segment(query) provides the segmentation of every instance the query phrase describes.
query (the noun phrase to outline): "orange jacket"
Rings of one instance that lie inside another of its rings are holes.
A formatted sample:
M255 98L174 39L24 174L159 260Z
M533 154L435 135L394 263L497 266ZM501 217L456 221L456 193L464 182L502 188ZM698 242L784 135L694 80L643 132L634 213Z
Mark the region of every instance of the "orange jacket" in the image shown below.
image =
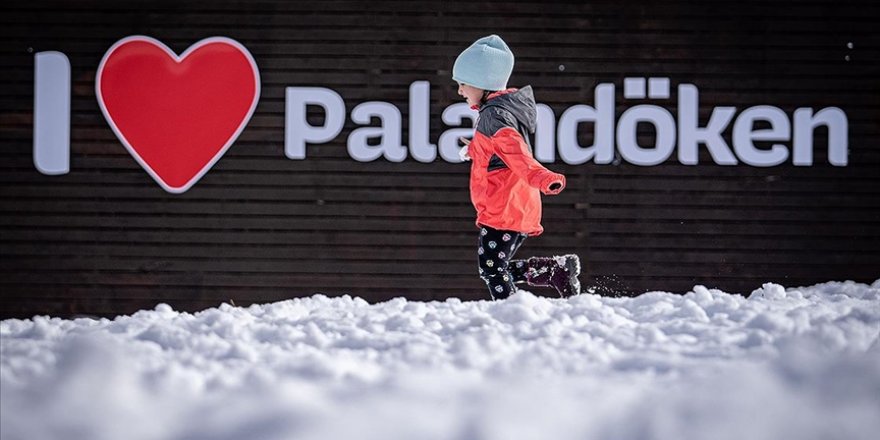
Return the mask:
M536 122L536 106L531 88L527 86L519 90L511 89L491 95L479 109L480 113L474 136L468 147L468 153L472 160L470 179L471 200L477 212L476 223L497 229L517 231L533 236L540 235L543 231L541 224L542 209L541 194L558 194L565 186L565 176L548 170L534 159L531 151L528 133L534 133Z

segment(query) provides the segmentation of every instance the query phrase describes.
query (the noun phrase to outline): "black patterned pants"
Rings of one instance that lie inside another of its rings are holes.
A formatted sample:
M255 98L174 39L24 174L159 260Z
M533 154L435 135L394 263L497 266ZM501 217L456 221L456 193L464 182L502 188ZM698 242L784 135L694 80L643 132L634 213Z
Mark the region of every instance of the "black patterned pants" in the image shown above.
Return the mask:
M481 224L479 233L478 264L480 276L488 286L490 294L493 299L503 299L511 295L516 290L514 283L525 282L525 269L523 260L515 261L511 260L513 256L527 238L527 234L514 231L498 230Z

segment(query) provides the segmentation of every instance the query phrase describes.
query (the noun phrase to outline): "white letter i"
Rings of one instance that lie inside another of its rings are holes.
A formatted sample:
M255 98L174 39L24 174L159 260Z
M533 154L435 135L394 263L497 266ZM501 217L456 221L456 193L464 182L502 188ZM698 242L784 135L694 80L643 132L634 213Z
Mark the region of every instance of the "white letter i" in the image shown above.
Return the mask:
M68 173L70 166L70 111L71 89L71 68L67 56L59 52L40 52L35 55L33 156L35 166L40 173L48 175L59 175Z

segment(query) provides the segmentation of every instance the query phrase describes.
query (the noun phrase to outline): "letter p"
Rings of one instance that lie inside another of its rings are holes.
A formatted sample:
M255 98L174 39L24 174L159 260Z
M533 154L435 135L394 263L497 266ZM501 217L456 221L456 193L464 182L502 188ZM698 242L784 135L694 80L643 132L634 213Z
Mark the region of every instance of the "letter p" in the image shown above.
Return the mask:
M301 160L306 158L306 143L323 143L334 139L342 130L345 117L345 105L341 96L333 90L316 87L288 87L286 91L285 154L289 159ZM315 126L308 124L308 105L316 105L322 107L325 113L325 120L323 126Z

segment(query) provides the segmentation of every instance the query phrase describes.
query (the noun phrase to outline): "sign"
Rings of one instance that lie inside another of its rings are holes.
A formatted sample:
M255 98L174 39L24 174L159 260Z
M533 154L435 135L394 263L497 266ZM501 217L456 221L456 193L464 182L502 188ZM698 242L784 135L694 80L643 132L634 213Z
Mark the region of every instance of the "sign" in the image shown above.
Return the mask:
M797 166L814 165L814 130L827 127L827 161L834 166L848 165L848 118L839 107L798 108L790 115L774 105L757 105L741 110L731 106L712 107L707 125L699 126L699 91L695 84L678 84L674 113L657 103L672 99L670 78L624 78L622 95L626 101L651 99L655 102L634 104L617 114L617 85L605 82L595 87L593 104L578 104L565 109L559 118L549 106L539 103L534 156L541 162L554 163L558 158L570 166L593 162L600 165L618 163L616 158L638 166L655 166L674 158L684 165L699 165L699 146L705 145L714 164L770 167L790 161ZM97 69L95 89L98 103L109 125L131 155L165 191L182 194L194 185L230 148L252 117L260 96L260 74L253 57L243 45L224 36L199 40L179 56L158 40L144 36L129 36L117 42L106 52ZM452 163L460 163L458 138L472 136L473 128L463 126L467 119L473 127L478 114L462 102L447 106L439 117L448 127L433 145L430 138L430 82L416 81L409 85L408 140L403 144L403 113L390 102L372 101L356 104L347 116L345 100L334 90L321 87L286 87L285 154L290 160L307 160L307 146L335 141L348 119L357 126L345 140L349 157L362 163L382 159L399 163L410 157L425 164L440 159ZM35 74L34 160L36 169L49 176L69 172L70 65L65 55L57 52L36 53ZM653 145L640 145L637 133L642 124L650 125L655 133ZM313 126L307 120L309 107L320 107L325 113L323 125ZM582 124L592 124L592 145L580 145L577 136ZM370 127L371 118L378 118L382 124Z

